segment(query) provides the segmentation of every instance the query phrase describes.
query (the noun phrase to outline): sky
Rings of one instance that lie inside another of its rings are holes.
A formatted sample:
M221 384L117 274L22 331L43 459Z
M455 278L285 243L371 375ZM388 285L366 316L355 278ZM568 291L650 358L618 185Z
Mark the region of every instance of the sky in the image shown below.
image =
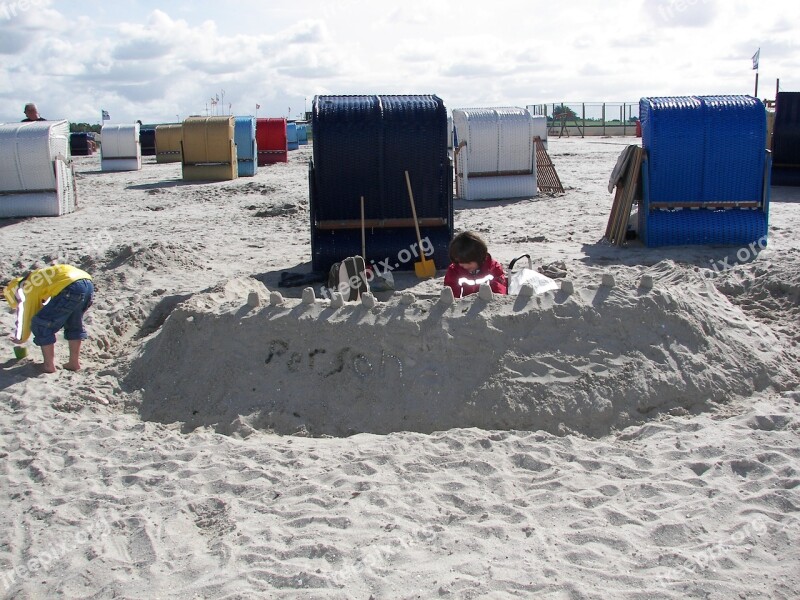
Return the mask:
M44 118L97 123L105 109L113 122L173 123L193 114L257 114L263 116L295 118L312 109L315 94L437 94L449 109L551 103L636 102L643 96L755 93L752 56L760 47L759 98L774 98L777 78L782 91L800 91L800 3L783 0L772 4L740 0L548 0L459 0L299 0L175 1L127 0L0 0L0 122L20 121L25 102L35 102Z

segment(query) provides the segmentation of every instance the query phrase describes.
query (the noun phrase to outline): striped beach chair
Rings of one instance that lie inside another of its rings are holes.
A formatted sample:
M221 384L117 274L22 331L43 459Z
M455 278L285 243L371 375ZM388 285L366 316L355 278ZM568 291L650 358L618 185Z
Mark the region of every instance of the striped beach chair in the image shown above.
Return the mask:
M140 128L138 123L132 124L104 124L101 130L101 171L136 171L141 169L141 161Z
M466 200L489 200L533 197L537 195L537 181L534 139L534 121L527 109L510 107L492 108L454 109L453 116L455 152L456 194L458 198Z
M218 181L237 179L238 174L238 166L236 146L234 140L234 116L215 116L213 117L189 117L182 123L182 172L184 180L195 180Z
M41 121L0 125L0 217L60 216L74 211L77 204L77 193L71 161L69 123L64 120L54 121Z

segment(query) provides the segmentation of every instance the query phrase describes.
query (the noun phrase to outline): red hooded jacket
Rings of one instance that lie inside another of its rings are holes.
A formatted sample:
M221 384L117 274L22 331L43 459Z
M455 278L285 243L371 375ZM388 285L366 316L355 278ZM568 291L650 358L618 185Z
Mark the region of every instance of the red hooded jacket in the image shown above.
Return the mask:
M503 266L488 254L486 259L477 271L470 272L455 263L450 264L445 275L444 284L452 289L455 297L458 298L477 293L482 283L488 283L495 294L507 294L507 278Z

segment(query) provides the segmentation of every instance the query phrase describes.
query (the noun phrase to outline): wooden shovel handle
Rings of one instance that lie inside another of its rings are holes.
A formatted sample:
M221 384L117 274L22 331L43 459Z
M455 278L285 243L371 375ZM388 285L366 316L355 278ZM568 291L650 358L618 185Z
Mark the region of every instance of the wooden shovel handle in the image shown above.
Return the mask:
M420 249L422 248L421 239L421 235L417 218L414 199L408 171L406 169L405 175L412 211L413 218L416 232ZM423 254L421 258L423 262L426 260Z

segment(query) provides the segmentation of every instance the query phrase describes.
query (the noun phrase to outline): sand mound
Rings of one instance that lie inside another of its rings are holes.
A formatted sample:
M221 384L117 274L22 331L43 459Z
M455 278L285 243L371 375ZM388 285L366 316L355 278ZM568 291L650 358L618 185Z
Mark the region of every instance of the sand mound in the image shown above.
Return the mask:
M576 282L574 295L559 291L535 298L496 298L492 303L473 297L448 306L436 300L418 300L408 307L395 299L370 309L357 302L334 310L325 300L309 305L292 299L279 306L248 307L248 292L258 290L264 304L269 293L257 280L235 279L179 304L133 362L125 384L139 400L142 418L168 423L183 422L188 429L208 425L222 433L248 434L253 428L300 434L342 436L360 432L385 433L396 431L430 432L458 427L516 430L540 429L555 433L579 432L594 436L668 412L679 414L705 409L771 386L781 388L794 379L772 331L750 318L711 283L666 261L650 269L654 288L640 287L637 278L618 275L613 287L596 282Z

